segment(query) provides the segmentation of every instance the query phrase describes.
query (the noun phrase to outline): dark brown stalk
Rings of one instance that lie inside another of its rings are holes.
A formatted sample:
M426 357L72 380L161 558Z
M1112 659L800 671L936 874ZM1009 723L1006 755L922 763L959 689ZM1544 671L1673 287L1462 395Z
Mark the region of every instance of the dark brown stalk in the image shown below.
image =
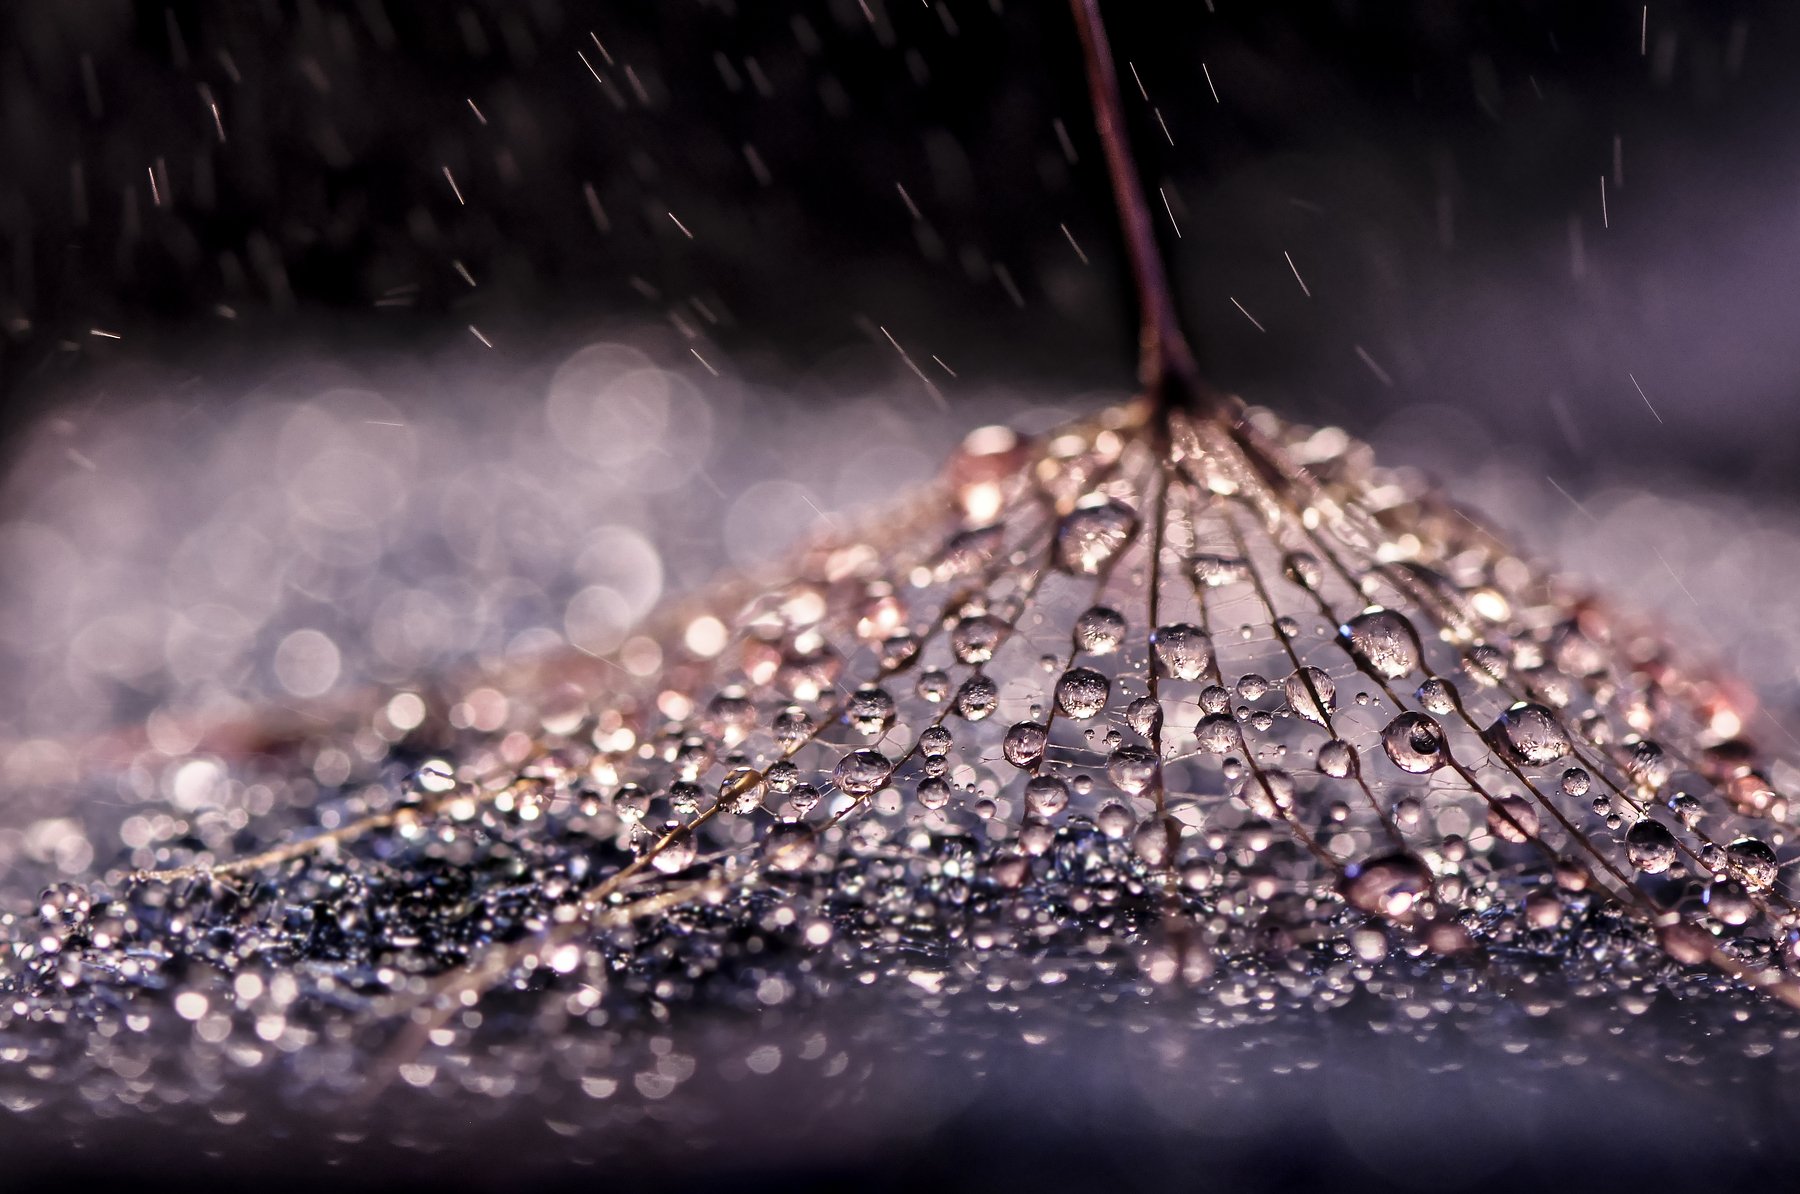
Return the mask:
M1201 380L1194 357L1182 330L1140 176L1130 146L1110 47L1097 0L1070 0L1081 39L1090 97L1134 280L1140 323L1139 379L1145 397L1161 415L1180 409L1203 416L1224 409L1224 397Z

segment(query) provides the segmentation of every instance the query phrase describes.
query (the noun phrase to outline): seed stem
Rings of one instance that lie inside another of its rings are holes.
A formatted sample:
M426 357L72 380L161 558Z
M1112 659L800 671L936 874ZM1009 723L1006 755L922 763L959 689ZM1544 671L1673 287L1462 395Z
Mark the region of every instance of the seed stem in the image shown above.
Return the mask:
M1130 148L1110 45L1097 0L1070 0L1081 39L1091 102L1133 275L1140 321L1139 378L1145 397L1159 415L1178 410L1199 414L1215 413L1224 407L1223 397L1203 381L1175 310L1174 300L1138 170Z

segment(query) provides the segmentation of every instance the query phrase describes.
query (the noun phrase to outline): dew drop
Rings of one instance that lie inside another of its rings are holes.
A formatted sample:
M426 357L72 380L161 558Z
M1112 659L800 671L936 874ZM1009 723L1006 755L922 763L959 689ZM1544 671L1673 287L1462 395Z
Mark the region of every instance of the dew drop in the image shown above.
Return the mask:
M696 848L691 834L684 830L669 840L665 846L653 856L652 863L655 869L665 874L673 874L684 870L692 864L696 856Z
M954 739L950 730L939 723L925 728L918 737L918 749L925 758L944 758L954 746Z
M1748 890L1755 892L1767 891L1774 886L1780 867L1776 854L1767 844L1758 839L1745 837L1732 842L1726 849L1726 865Z
M1105 709L1110 689L1109 682L1102 673L1087 668L1073 668L1063 674L1055 685L1055 697L1058 707L1067 715L1076 720L1089 720Z
M1560 783L1562 792L1572 798L1578 798L1585 795L1591 787L1591 775L1582 767L1572 767L1563 772Z
M1398 715L1382 732L1382 744L1389 758L1402 770L1415 774L1427 774L1445 763L1443 752L1444 738L1442 729L1435 720L1424 714L1410 711Z
M1024 795L1027 806L1031 812L1041 817L1052 817L1068 805L1070 797L1068 786L1061 779L1051 776L1035 776L1026 785Z
M1159 767L1159 761L1155 753L1143 747L1128 745L1113 751L1109 758L1107 768L1108 776L1118 789L1128 795L1141 795L1150 788L1155 780Z
M1451 714L1457 709L1457 694L1453 685L1439 677L1432 677L1423 682L1415 692L1415 697L1426 712L1440 716Z
M1308 591L1316 591L1323 582L1323 570L1317 558L1310 553L1302 552L1291 552L1283 557L1283 574L1288 581Z
M1241 676L1235 686L1235 691L1239 699L1252 702L1258 700L1267 693L1270 687L1269 681L1261 675L1253 672Z
M1351 651L1378 674L1390 680L1402 678L1417 667L1420 659L1419 639L1410 622L1400 613L1374 606L1340 627L1338 632Z
M1677 851L1676 840L1665 825L1646 817L1633 825L1626 835L1627 857L1633 867L1651 874L1658 874L1667 870L1676 861Z
M972 722L978 722L991 715L998 703L999 691L995 682L983 673L969 676L958 690L955 702L956 711L963 717Z
M806 825L788 823L776 826L765 838L763 855L770 868L779 872L791 872L803 870L817 853L817 835Z
M1283 690L1289 706L1296 715L1308 721L1324 725L1335 708L1335 683L1323 669L1308 666L1297 670L1283 681Z
M1066 571L1086 575L1096 575L1110 563L1132 538L1138 526L1137 513L1122 504L1105 498L1090 497L1061 520L1056 534L1055 549L1058 564Z
M1357 769L1357 757L1354 748L1342 740L1333 739L1320 746L1317 756L1317 763L1320 771L1329 776L1340 779L1349 777Z
M833 773L834 782L841 792L859 797L874 793L886 783L893 770L893 763L879 751L863 749L850 752L839 761Z
M885 732L892 724L896 714L896 705L892 696L880 687L869 685L858 689L849 699L846 709L846 718L855 729L866 736L876 736Z
M1571 742L1554 714L1542 705L1520 702L1507 709L1490 728L1486 736L1491 744L1516 763L1527 766L1545 766L1570 754Z
M929 703L936 704L945 700L949 694L951 681L949 675L940 669L929 669L921 674L917 682L916 689L918 696Z
M1136 699L1128 706L1125 715L1127 723L1133 730L1148 739L1160 729L1162 722L1162 711L1160 703L1157 699L1147 696Z
M1158 662L1165 674L1181 680L1192 681L1200 678L1212 661L1213 653L1210 638L1198 627L1184 623L1176 623L1159 627L1152 633L1152 643Z
M948 781L941 777L928 777L919 782L916 793L919 803L928 810L937 810L947 806L953 791Z
M1032 767L1042 758L1047 744L1048 732L1045 726L1035 722L1028 721L1015 724L1007 732L1002 744L1003 756L1014 766L1022 769Z
M1079 649L1088 653L1101 656L1115 653L1122 644L1126 629L1125 618L1117 611L1105 606L1093 606L1079 615L1075 624L1074 641Z
M1195 731L1199 750L1216 755L1225 755L1238 748L1240 740L1240 732L1235 721L1229 714L1219 713L1206 716L1196 724Z
M1431 872L1419 858L1407 853L1393 853L1378 856L1348 867L1340 884L1340 893L1351 906L1365 913L1399 919L1406 919L1421 899L1431 891Z
M1524 798L1516 794L1509 794L1501 797L1490 806L1487 816L1487 826L1495 838L1516 844L1521 844L1537 838L1541 831L1541 822L1536 808Z
M1005 633L1005 624L988 614L977 614L960 619L951 633L950 640L953 653L959 662L974 665L991 660Z
M1250 577L1247 563L1242 558L1211 554L1201 554L1194 557L1190 564L1192 576L1197 583L1206 587L1219 587L1243 583Z

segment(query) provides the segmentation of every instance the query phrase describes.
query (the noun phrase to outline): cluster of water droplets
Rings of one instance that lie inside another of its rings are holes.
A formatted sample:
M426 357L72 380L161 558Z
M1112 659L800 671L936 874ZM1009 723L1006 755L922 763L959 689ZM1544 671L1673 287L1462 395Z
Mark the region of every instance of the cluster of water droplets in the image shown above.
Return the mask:
M419 1087L453 1074L466 1088L504 1095L521 1081L486 1043L485 1010L500 989L533 993L532 1032L570 1033L593 1097L681 1082L681 1069L634 1050L642 1031L700 1000L761 1009L828 1001L846 985L930 995L1052 987L1078 972L1121 992L1184 989L1204 1022L1415 990L1395 970L1491 964L1500 987L1546 964L1624 989L1742 984L1794 1003L1799 917L1785 883L1789 772L1771 768L1749 742L1727 688L1521 558L1489 532L1336 432L1287 426L1260 412L1237 424L1173 416L1165 428L1123 409L1036 439L989 427L971 435L936 488L877 522L812 544L775 583L728 582L653 619L660 668L558 660L501 693L444 683L385 693L368 709L233 768L214 758L170 761L177 817L161 833L140 825L94 882L51 887L34 914L5 918L4 1033L69 1022L99 1024L85 1062L124 1103L148 1097L132 1036L169 1022L240 1069L281 1065L330 1090L390 1065ZM317 759L339 752L339 782L321 786ZM497 717L470 719L470 701L495 701Z

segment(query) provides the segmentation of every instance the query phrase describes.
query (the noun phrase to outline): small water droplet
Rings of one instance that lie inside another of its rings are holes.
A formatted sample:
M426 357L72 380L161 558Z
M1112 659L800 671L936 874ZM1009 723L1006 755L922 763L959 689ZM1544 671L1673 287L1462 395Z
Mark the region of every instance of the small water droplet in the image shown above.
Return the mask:
M1652 875L1666 871L1676 860L1677 848L1674 837L1666 826L1650 818L1646 818L1639 821L1628 830L1626 836L1627 857L1633 867Z

